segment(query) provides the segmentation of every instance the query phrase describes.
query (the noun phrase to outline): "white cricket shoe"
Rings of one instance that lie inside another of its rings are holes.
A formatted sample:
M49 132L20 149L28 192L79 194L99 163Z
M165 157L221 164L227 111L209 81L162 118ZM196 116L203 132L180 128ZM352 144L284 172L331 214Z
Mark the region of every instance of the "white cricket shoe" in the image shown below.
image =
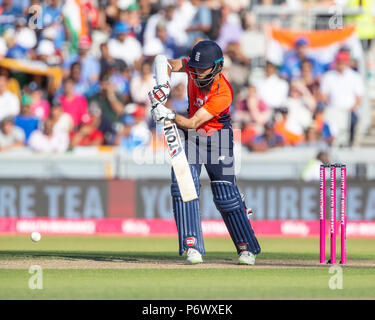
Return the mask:
M193 248L189 248L187 251L187 256L186 263L189 264L198 264L203 262L202 257L202 256L197 250Z
M255 255L248 251L242 251L239 256L238 263L238 264L243 265L254 265L255 263L256 255Z

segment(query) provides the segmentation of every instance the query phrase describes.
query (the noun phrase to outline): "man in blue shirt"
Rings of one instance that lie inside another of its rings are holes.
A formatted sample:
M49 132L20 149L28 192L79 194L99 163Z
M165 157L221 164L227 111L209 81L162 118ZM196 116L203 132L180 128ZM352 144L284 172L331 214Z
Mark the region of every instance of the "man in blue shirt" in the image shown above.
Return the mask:
M74 54L69 56L65 61L63 65L64 71L68 74L73 63L77 62L81 62L81 81L87 84L88 89L85 93L85 96L88 98L94 95L99 92L100 86L99 87L100 64L96 58L89 54L89 51L91 47L91 39L87 36L82 36L79 42L79 54Z
M28 140L31 134L34 130L38 129L40 121L40 119L32 115L30 105L30 101L23 101L21 108L20 114L15 117L14 120L14 124L24 130L25 136L25 142L27 143Z
M304 37L299 37L295 42L295 48L292 50L286 52L283 61L282 65L279 72L281 77L289 81L301 77L301 66L303 61L306 60L310 61L312 65L313 73L314 78L320 77L324 73L325 69L323 65L313 58L307 56L306 50L309 43L308 39Z
M62 8L61 1L59 0L51 0L49 5L43 7L43 27L46 27L54 23L58 23L58 24L62 22Z
M1 5L0 8L0 35L10 28L15 28L15 26L17 18L21 17L22 13L22 12L13 5L13 0L3 0Z

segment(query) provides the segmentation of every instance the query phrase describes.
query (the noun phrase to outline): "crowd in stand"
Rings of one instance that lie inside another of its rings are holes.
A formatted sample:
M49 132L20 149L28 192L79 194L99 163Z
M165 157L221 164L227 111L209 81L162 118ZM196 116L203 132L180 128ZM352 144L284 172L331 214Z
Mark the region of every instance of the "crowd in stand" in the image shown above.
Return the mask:
M46 0L0 0L0 152L26 146L36 152L62 153L79 146L118 146L130 151L139 146L154 146L159 130L150 118L150 104L147 93L153 88L155 82L152 71L153 56L163 54L170 58L186 57L197 40L209 38L218 42L225 55L224 74L232 85L234 93L232 112L233 126L241 130L241 143L250 150L255 152L288 145L323 148L334 144L349 145L353 142L357 111L364 93L364 86L349 51L343 47L329 66L323 66L306 54L307 38L298 38L295 48L286 54L282 65L278 66L265 59L265 35L259 28L255 28L256 18L251 9L251 0L197 0ZM52 78L36 72L21 72L2 65L1 61L7 59L44 63L43 67L61 67L63 76L57 87L51 86ZM166 105L181 114L187 114L186 75L172 77L172 92ZM250 76L255 65L262 68L263 74L252 81Z

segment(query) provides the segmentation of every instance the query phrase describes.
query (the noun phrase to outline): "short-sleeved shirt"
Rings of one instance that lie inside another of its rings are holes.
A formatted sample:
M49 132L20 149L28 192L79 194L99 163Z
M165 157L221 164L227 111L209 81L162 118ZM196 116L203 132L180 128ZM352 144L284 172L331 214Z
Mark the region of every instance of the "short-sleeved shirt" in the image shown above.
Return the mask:
M336 70L331 70L324 74L321 81L320 89L323 94L328 96L328 106L350 111L349 110L356 103L356 97L362 97L364 93L364 85L362 80L359 74L355 71L349 68L348 68L342 73L340 73Z
M74 123L74 125L79 125L81 121L83 115L87 113L88 108L88 104L86 98L83 96L75 95L73 99L72 100L68 100L65 96L61 96L60 99L61 104L64 112L70 114L73 119Z
M92 145L92 143L99 140L101 144L103 142L104 138L103 133L96 129L95 128L88 136L82 137L78 144L80 146L88 146ZM70 135L70 140L71 140L75 137L78 132L79 131L73 131Z
M25 136L24 131L20 128L16 126L14 126L13 129L10 134L6 135L1 131L0 132L0 146L3 147L7 147L12 145L17 142L24 142L25 140Z
M190 118L196 113L198 109L203 108L210 113L214 117L197 128L197 131L201 132L201 129L205 130L206 134L210 135L219 130L226 128L231 128L231 118L229 110L233 100L233 91L231 86L223 74L220 73L218 78L212 83L210 91L208 93L204 93L195 85L193 80L188 76L188 95L189 99L188 118ZM187 59L183 59L187 73L189 76L189 72L194 70L187 65Z
M37 130L40 122L40 119L36 117L32 116L31 116L17 115L14 120L14 124L22 129L23 129L25 136L25 140L28 141L29 137L34 130Z
M301 69L302 61L298 56L295 51L288 51L285 55L283 64L280 68L280 75L288 79L289 81L301 77ZM311 57L305 58L310 62L312 66L312 70L314 78L321 76L325 70L324 66L318 62L318 61Z

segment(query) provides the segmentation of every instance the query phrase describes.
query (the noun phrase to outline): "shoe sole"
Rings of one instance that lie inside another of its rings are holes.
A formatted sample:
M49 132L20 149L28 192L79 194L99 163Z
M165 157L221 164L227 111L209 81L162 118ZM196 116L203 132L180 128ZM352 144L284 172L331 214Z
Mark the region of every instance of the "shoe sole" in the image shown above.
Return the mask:
M238 263L240 265L255 265L255 261L251 262L247 262L242 260L239 260Z
M192 260L194 261L190 260L186 260L186 264L193 265L203 263L203 260Z

